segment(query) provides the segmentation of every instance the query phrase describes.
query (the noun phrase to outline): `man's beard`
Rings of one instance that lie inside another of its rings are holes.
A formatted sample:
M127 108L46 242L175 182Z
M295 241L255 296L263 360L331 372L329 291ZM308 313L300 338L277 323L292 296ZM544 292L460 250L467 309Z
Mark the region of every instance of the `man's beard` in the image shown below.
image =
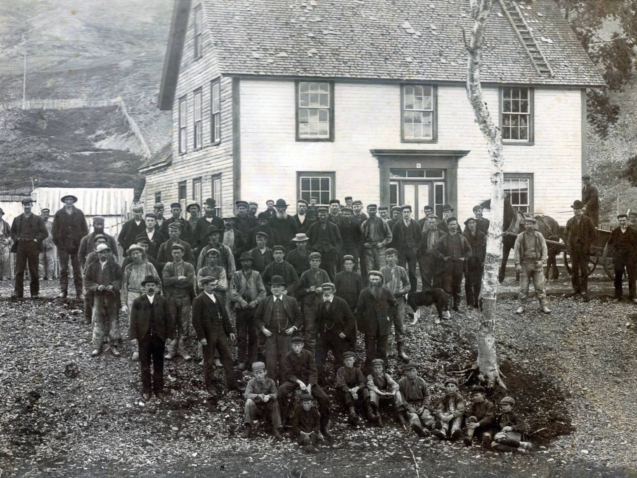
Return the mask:
M285 211L282 212L278 211L276 213L276 217L279 219L287 219L287 212Z
M370 283L369 287L370 291L375 298L379 299L381 295L381 289L382 285L379 283Z

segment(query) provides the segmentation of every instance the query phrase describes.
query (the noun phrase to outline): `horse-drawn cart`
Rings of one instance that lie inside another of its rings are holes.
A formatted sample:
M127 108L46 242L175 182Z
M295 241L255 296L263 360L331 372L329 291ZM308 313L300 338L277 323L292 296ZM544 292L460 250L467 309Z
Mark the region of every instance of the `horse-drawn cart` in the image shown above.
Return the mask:
M597 235L592 245L588 264L589 276L595 270L598 264L603 267L606 274L612 281L614 278L614 272L612 258L612 253L611 249L608 245L608 241L612 232L604 229L597 228ZM563 259L565 267L570 274L572 273L572 269L569 257L565 249L563 252Z

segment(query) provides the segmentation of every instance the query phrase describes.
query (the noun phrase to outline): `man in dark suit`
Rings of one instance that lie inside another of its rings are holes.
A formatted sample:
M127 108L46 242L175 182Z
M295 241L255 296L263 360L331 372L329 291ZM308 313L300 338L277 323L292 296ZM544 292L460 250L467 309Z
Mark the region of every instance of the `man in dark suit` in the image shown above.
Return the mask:
M376 358L387 360L387 347L389 335L394 316L397 312L397 302L389 290L383 286L383 275L378 271L368 271L368 278L369 286L362 291L359 298L356 310L358 329L364 336L366 355L364 374L372 373L372 360Z
M621 214L617 216L620 226L613 230L607 244L612 252L615 277L614 283L615 287L615 296L614 301L619 302L622 298L622 278L626 269L628 278L629 294L629 298L633 303L637 303L635 275L637 262L637 232L627 225L627 214Z
M318 340L316 360L320 375L325 373L324 366L329 350L333 352L335 360L335 373L343 364L343 352L352 350L356 340L356 320L350 308L345 300L334 295L336 289L334 283L322 283L322 302L318 312L317 324Z
M167 240L158 230L156 225L157 221L156 222L157 217L155 213L147 213L145 219L146 229L142 234L148 238L149 242L149 247L147 251L147 255L151 257L152 259L157 260L159 249L162 244Z
M181 233L180 235L181 239L190 244L192 244L194 240L194 236L192 227L189 221L181 217L181 205L178 203L171 203L171 211L172 217L164 221L163 222L159 231L165 238L169 238L169 225L176 223L181 226Z
M293 217L296 223L297 227L299 233L306 233L308 228L310 224L307 218L308 203L303 199L299 199L297 202L297 213Z
M81 239L89 233L84 213L73 205L77 202L77 197L70 195L66 195L61 199L65 206L57 211L54 217L52 228L53 241L57 248L60 268L60 285L61 291L58 298L67 298L68 288L69 258L71 260L73 271L73 276L77 298L83 300L82 285L82 269L80 265L78 255Z
M235 333L229 318L226 306L219 297L213 291L216 281L211 277L205 277L200 281L204 291L194 299L192 309L192 322L198 338L203 347L204 359L204 377L206 388L212 397L216 397L217 393L213 385L214 359L215 350L219 352L220 357L225 373L227 388L242 393L246 388L237 382L235 377L229 340L234 342L236 338Z
M584 185L582 191L582 202L584 203L585 211L585 215L591 219L595 227L597 227L599 223L599 196L598 189L592 184L590 175L586 174L582 178Z
M173 222L168 227L168 240L166 241L160 246L157 257L157 263L160 269L157 272L161 275L163 267L168 263L172 261L172 249L173 245L178 244L184 248L184 253L183 260L195 266L196 264L196 260L193 254L190 244L181 238L181 225L177 222Z
M567 252L570 256L572 268L572 273L571 277L573 290L573 295L581 294L584 300L588 300L587 288L588 282L588 264L590 257L591 246L597 234L593 220L584 214L584 205L582 201L575 200L572 207L575 216L568 220L564 233L564 241L566 245Z
M248 214L249 204L247 201L240 200L235 202L236 212L236 218L234 226L243 236L246 241L248 240L251 229L257 226L257 218Z
M221 232L224 228L223 220L215 215L215 210L216 204L214 199L209 198L205 200L204 209L204 216L197 221L194 231L195 256L197 257L204 247L208 244L208 240L207 236L209 227L214 226Z
M243 251L248 250L246 242L246 237L240 230L235 227L236 221L236 217L232 214L223 217L224 227L222 234L222 243L228 246L233 253L236 261L238 261Z
M392 232L393 240L392 244L398 252L398 265L405 268L408 272L412 292L417 292L417 278L416 274L417 266L417 252L422 236L421 227L416 221L411 218L412 209L410 205L402 205L401 210L402 218L394 224Z
M339 254L343 245L343 241L337 224L340 223L340 216L331 216L339 218L336 223L328 221L328 213L327 208L319 207L318 212L319 221L308 228L307 235L309 239L309 250L321 253L322 268L328 273L330 280L334 280L336 273L336 269L339 258Z
M287 214L287 208L288 206L284 199L278 199L276 203L276 214L270 218L269 225L276 233L276 241L275 245L281 245L286 248L286 251L290 250L291 246L291 242L295 235L299 232L295 221L293 217Z
M127 255L128 248L136 242L137 236L145 231L146 227L143 217L143 208L140 206L132 207L133 217L134 218L124 223L120 232L118 235L118 242L124 251L124 255Z
M248 247L251 249L257 247L256 236L260 231L266 233L267 237L267 247L271 249L277 242L277 236L275 231L268 225L269 217L265 212L258 213L258 221L257 226L253 227L249 232L247 237L248 241Z
M259 303L254 319L258 328L266 337L265 352L268 375L271 379L276 380L278 375L281 385L285 380L285 372L282 367L283 359L290 350L292 333L298 332L303 323L303 316L297 301L289 295L284 295L285 283L281 276L274 276L270 284L272 295Z
M170 313L167 298L156 294L159 284L157 278L151 275L144 278L142 284L145 293L133 301L130 317L129 338L133 343L137 340L142 380L142 399L149 401L152 389L158 399L163 399L163 373L165 344L166 340L174 338L175 328L174 316ZM151 380L150 364L152 359L153 365L153 375Z
M486 236L488 236L489 227L490 227L490 220L483 217L483 208L480 204L473 207L473 212L475 216L476 226L477 230L482 232ZM467 228L464 229L467 231Z
M13 298L22 299L24 294L24 273L28 264L30 278L30 293L32 298L37 298L39 295L39 255L41 251L44 240L48 238L48 232L42 218L32 213L32 208L33 200L29 198L25 198L22 202L24 212L13 220L10 233L13 244L11 251L17 253L16 259L15 284Z
M354 258L355 266L358 267L359 252L363 246L363 233L360 224L353 220L353 210L347 207L342 209L342 213L341 220L338 225L339 230L343 243L342 247L339 254L339 265L338 270L341 271L342 269L343 256L350 255Z
M83 237L80 243L79 252L79 259L82 269L85 269L88 255L95 250L96 245L96 236L103 236L115 259L117 262L118 256L117 243L113 237L104 232L105 221L104 217L93 217L93 232Z

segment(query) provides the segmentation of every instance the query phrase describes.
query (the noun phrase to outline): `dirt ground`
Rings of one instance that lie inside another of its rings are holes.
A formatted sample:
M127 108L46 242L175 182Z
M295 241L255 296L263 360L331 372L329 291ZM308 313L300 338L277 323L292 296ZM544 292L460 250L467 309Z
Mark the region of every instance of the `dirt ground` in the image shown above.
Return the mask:
M533 301L524 316L516 316L515 281L509 277L501 290L497 328L500 359L508 391L496 391L492 397L496 401L506 393L515 397L520 411L529 425L535 446L531 455L503 455L458 443L441 443L434 439L420 439L391 421L383 429L362 427L352 431L345 423L345 417L335 405L332 410L332 431L336 439L333 447L326 447L317 455L304 455L291 440L276 445L262 429L254 441L242 440L234 435L242 420L243 400L227 395L212 403L203 389L202 370L198 363L175 360L167 364L165 373L169 399L142 404L139 394L139 365L107 353L92 360L89 327L85 325L80 304L54 301L57 283L43 282L42 300L19 303L0 301L0 476L324 476L330 474L337 476L637 476L637 459L634 453L637 436L635 337L637 330L637 305L609 301L613 283L596 274L590 288L594 299L589 303L563 296L571 290L566 278L548 285L552 315L543 315ZM451 372L469 368L475 359L476 313L465 311L440 325L433 324L433 310L428 310L419 323L409 328L407 350L428 384L434 400L442 394L441 381ZM7 298L11 284L0 281L0 296ZM390 373L399 376L397 359L390 356ZM125 341L124 354L129 357L132 349ZM121 330L126 337L127 321L122 319ZM460 390L467 397L468 385Z

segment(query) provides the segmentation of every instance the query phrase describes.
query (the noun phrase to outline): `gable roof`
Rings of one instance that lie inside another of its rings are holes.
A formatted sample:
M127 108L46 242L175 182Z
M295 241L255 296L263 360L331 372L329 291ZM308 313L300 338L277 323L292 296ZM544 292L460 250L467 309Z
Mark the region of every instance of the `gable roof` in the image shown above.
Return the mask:
M468 0L202 0L205 21L213 40L215 52L222 74L235 75L378 79L387 80L419 80L437 82L465 82L467 54L464 47L462 28L470 33L472 26ZM553 0L535 0L517 3L552 71L553 75L542 75L533 63L500 2L494 2L494 9L488 23L487 41L481 73L483 83L496 83L592 87L604 86L604 81L559 10ZM172 49L180 49L179 43L170 41L167 59ZM178 75L178 71L172 70L167 74Z

